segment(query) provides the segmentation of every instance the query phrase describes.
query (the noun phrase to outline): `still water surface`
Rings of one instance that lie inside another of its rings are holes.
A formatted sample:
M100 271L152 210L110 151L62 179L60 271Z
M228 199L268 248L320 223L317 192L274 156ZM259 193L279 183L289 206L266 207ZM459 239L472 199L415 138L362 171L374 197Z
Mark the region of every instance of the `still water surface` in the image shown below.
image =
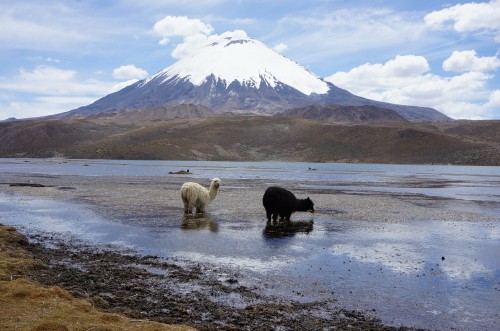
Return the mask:
M189 169L204 176L221 176L221 167L225 178L299 180L304 186L314 188L330 188L359 193L390 192L420 194L435 197L478 202L476 212L497 217L497 221L486 222L424 221L389 223L344 221L330 217L314 217L314 231L278 238L265 237L261 223L222 219L215 212L207 217L204 231L167 226L143 227L108 221L81 205L0 194L1 222L21 227L30 232L53 232L96 243L113 244L135 249L142 253L226 266L245 276L238 281L241 286L270 286L268 290L276 295L306 301L336 298L340 306L372 312L386 323L435 329L498 330L500 326L500 215L500 167L488 167L324 164L151 161L115 161L69 160L62 163L51 160L0 160L0 171L50 175L117 176L164 176L166 169ZM310 167L317 170L303 171Z

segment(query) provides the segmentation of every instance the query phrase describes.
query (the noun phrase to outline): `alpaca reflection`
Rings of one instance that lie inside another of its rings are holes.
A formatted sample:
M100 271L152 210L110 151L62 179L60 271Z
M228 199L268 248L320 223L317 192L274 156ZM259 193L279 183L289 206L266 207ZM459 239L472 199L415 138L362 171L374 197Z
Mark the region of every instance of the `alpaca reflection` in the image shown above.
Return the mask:
M197 215L185 214L182 221L181 226L181 230L208 230L212 232L218 232L218 224L212 220L212 217L205 213L201 215L199 214Z
M264 236L269 238L282 237L288 237L293 236L298 233L303 233L308 234L313 230L314 220L306 221L287 221L283 219L276 224L267 224L263 231Z

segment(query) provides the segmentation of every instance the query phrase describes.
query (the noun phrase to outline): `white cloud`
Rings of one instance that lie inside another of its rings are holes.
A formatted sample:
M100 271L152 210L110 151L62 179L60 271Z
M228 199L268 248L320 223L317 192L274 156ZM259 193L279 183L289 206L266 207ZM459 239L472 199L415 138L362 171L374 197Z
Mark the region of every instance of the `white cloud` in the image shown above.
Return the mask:
M291 49L287 53L306 66L316 63L324 62L337 64L348 62L354 57L358 57L370 52L372 58L376 55L380 56L381 51L394 47L400 50L407 48L418 40L422 40L422 35L427 31L420 21L411 13L393 11L388 9L371 7L367 8L343 8L338 9L297 15L288 15L279 20L273 34L269 37L278 39L286 44ZM426 43L431 43L435 38L430 35L424 38Z
M184 40L175 47L171 54L173 58L178 59L182 58L190 54L197 49L207 41L210 35L214 30L212 26L198 19L193 19L183 16L167 16L155 23L152 32L162 38L159 42L160 45L165 45L170 44L171 38L180 37Z
M0 108L4 109L7 115L6 117L2 111L0 114L0 120L12 117L19 118L25 118L46 116L61 113L93 102L98 98L94 97L75 96L73 97L57 97L53 96L51 97L43 97L37 98L27 101L15 101L3 104L0 103Z
M376 100L392 103L432 107L444 113L453 118L460 118L473 119L486 118L497 100L497 94L491 95L491 91L487 90L487 82L495 76L479 71L466 72L450 77L443 77L430 73L430 67L424 57L411 55L397 57L382 64L373 64L367 63L352 69L347 72L338 72L325 79L340 87L360 96Z
M46 59L47 62L59 63L62 62L58 59L56 59L49 57L47 58Z
M497 42L500 42L500 0L493 0L489 2L477 3L475 2L460 4L430 13L424 17L424 21L427 26L437 29L452 29L460 33L469 32L473 32L488 31L494 34L494 37Z
M0 89L2 92L2 108L5 112L0 113L0 117L9 117L13 116L19 118L39 116L58 113L76 108L80 106L86 105L111 92L115 83L92 79L83 79L79 78L77 72L73 70L67 70L45 65L39 65L30 70L24 69L20 69L17 76L7 79L0 79Z
M142 79L147 77L148 75L147 71L143 69L139 68L132 64L121 66L119 67L114 69L113 72L113 76L115 79L119 79L123 80L124 79L128 80L133 79Z
M109 90L112 84L108 82L97 81L92 79L84 80L79 80L77 76L77 72L73 70L66 70L55 67L43 65L39 65L32 70L20 69L17 76L8 80L0 80L0 89L4 90L8 90L16 92L28 92L41 95L76 95L93 94L98 95L104 93Z
M393 59L385 63L383 69L390 75L396 77L405 77L419 75L429 71L430 67L426 59L422 56L408 55L402 56L398 55Z
M198 50L199 48L207 43L209 39L209 36L202 34L194 34L184 38L183 42L177 45L172 52L171 55L174 59L180 59L189 55Z
M63 48L70 44L74 44L74 42L88 40L89 38L75 30L69 28L63 29L56 26L48 21L32 20L22 17L16 17L12 11L3 11L0 15L0 21L3 21L0 25L0 41L5 48L25 48L47 50L55 51Z
M28 1L2 1L0 13L0 43L3 49L49 51L56 54L60 51L66 52L66 55L70 53L77 53L81 55L83 50L88 51L99 51L109 46L117 36L133 33L135 27L130 24L123 24L123 15L107 15L100 11L95 11L92 4L85 2L66 2L56 1L44 2Z
M22 80L34 82L35 81L45 81L49 80L54 82L65 81L72 79L76 74L76 72L72 70L63 70L55 67L43 65L38 65L34 70L30 71L24 69L20 69L19 76Z
M182 38L182 42L178 43L171 52L171 56L175 59L181 59L191 54L212 40L216 40L221 37L237 37L246 38L247 36L246 32L242 30L228 31L220 35L212 35L213 27L199 19L194 19L183 16L167 16L155 23L151 32L163 38L159 42L160 45L168 45L171 41L172 38Z
M489 99L487 105L486 105L488 109L500 109L500 90L497 89L497 90L492 91L489 97Z
M288 49L288 46L284 43L279 43L277 44L272 48L277 52L280 53L282 53Z
M487 57L478 57L476 51L472 50L467 51L454 51L450 57L443 62L443 69L446 71L460 72L475 71L480 71L482 72L495 70L500 67L500 60L497 56Z
M185 37L182 43L178 44L171 53L172 57L176 59L180 59L185 57L195 52L204 46L212 42L218 41L222 38L248 38L247 33L242 30L235 30L233 31L227 31L219 35L210 35L196 34Z
M218 35L214 35L211 37L219 39L220 38L234 38L238 39L241 38L243 39L248 37L247 33L243 30L236 30L232 31L227 31L223 33L219 36Z
M192 19L185 16L167 16L155 23L152 32L162 38L159 43L162 45L165 45L169 43L171 37L183 37L185 38L190 36L199 34L204 35L210 35L213 31L213 27L209 24L207 24L202 21L198 19Z
M402 56L398 55L393 59L388 61L384 64L373 64L367 63L352 69L348 72L339 72L325 78L337 85L343 87L352 92L366 94L375 94L387 89L395 87L409 79L415 79L419 77L430 69L428 62L424 57L411 55Z

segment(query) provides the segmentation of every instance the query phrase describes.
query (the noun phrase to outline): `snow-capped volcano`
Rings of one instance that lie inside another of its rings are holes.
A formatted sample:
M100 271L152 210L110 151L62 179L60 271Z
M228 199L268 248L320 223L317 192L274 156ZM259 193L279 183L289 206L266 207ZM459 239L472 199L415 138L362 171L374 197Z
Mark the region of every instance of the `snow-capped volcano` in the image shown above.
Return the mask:
M259 41L248 38L244 32L234 35L224 34L213 39L193 54L180 60L171 66L163 70L151 78L144 81L140 86L145 86L148 82L158 79L164 83L173 77L186 78L195 86L201 86L213 75L214 80L222 82L227 86L234 82L250 87L257 88L263 84L275 88L282 84L287 85L307 95L312 93L323 94L328 93L329 87L327 83L297 63L283 56Z
M302 66L278 53L261 42L248 37L244 31L235 31L216 36L210 36L200 48L153 76L145 79L106 96L89 105L64 113L59 116L87 116L107 112L154 108L170 105L185 104L193 104L207 107L216 112L236 112L241 111L273 114L282 112L288 109L313 105L344 105L357 106L368 105L395 110L408 120L450 120L446 116L431 108L397 105L375 101L356 96L325 81Z

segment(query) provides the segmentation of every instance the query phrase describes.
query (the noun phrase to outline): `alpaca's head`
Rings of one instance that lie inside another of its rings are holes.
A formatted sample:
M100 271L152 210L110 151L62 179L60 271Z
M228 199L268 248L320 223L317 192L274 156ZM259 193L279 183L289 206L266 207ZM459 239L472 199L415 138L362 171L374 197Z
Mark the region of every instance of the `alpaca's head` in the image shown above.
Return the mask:
M212 188L218 189L220 187L221 181L219 178L213 178L211 184L211 188L214 187Z
M308 197L304 200L304 204L306 208L306 211L311 211L309 212L314 213L314 204L310 198Z
M310 211L308 212L314 213L314 204L312 200L308 197L309 198L299 200L298 202L297 211Z
M209 192L210 200L212 201L216 196L218 192L220 186L221 180L218 178L214 178L211 183Z

